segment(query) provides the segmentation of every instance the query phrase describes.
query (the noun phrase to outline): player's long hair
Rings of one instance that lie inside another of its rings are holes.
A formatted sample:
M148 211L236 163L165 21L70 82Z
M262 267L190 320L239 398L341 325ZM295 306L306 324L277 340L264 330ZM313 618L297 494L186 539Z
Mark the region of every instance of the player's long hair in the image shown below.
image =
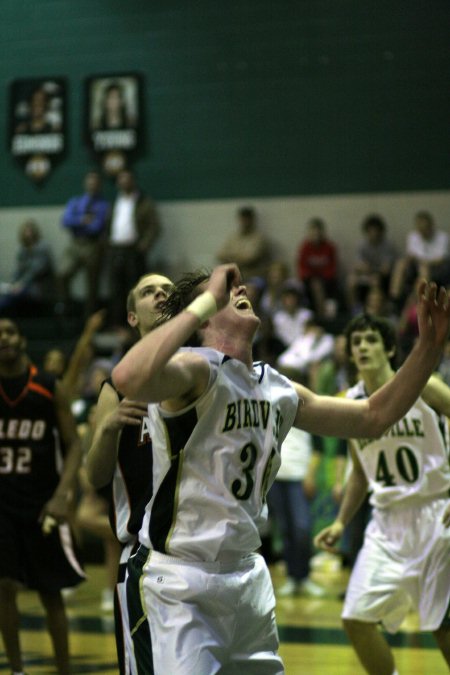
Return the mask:
M156 327L166 322L181 312L199 295L203 292L202 285L204 282L208 281L211 275L211 271L205 268L201 268L193 272L184 274L174 285L174 289L161 306L160 315L156 323ZM186 345L191 346L197 346L201 345L201 340L197 331L187 342Z

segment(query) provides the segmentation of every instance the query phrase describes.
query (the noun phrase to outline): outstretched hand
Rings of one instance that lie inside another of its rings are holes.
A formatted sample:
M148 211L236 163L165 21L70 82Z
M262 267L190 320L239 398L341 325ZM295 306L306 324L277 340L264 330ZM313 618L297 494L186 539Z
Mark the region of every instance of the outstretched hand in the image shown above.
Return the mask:
M340 521L336 520L329 526L321 530L314 538L314 545L318 548L326 551L330 553L338 553L336 545L342 534L344 527Z
M226 306L230 300L230 291L232 287L239 286L241 283L241 274L236 264L232 263L218 266L213 271L208 283L207 290L211 292L216 300L217 308L219 310Z
M441 287L438 289L435 283L422 280L418 288L418 293L417 314L420 340L426 341L428 346L438 349L442 349L448 338L450 326L450 298L445 288Z

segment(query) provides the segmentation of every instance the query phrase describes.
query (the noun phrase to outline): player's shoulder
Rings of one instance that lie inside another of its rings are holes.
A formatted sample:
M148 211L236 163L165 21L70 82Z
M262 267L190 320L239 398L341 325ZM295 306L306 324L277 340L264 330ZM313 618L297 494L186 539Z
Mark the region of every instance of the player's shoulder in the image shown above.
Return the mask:
M31 389L36 388L41 388L49 392L53 396L57 387L58 378L54 375L43 370L32 364L30 367L30 385Z

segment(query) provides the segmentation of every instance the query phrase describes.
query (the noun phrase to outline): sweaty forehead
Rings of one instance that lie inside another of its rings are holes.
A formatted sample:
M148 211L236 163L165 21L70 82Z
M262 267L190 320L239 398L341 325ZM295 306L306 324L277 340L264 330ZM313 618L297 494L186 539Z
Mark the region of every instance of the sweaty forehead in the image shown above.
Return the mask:
M145 287L152 286L172 286L173 282L165 276L154 274L150 274L150 275L143 277L139 282L136 288L137 292L138 291Z
M378 330L368 329L361 331L356 331L352 332L351 337L352 342L359 341L363 339L371 339L372 341L377 340L381 340L381 336Z

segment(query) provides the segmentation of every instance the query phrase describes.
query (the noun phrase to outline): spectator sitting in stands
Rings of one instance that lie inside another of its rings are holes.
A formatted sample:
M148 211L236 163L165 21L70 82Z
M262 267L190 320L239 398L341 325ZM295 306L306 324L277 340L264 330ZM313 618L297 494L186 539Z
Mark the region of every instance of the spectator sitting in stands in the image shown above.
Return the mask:
M281 260L275 260L269 264L266 277L266 286L260 301L260 307L263 314L268 317L271 317L276 310L280 309L282 305L281 300L281 295L284 282L288 279L289 273L287 264Z
M335 244L327 238L325 224L321 218L313 218L308 222L306 238L299 245L297 260L297 271L298 277L304 285L310 304L318 318L332 318L336 315L338 282L337 277L337 249Z
M379 215L374 214L366 217L362 224L363 237L357 248L355 261L347 277L348 309L354 313L360 312L369 289L376 286L388 293L392 271L397 255L395 247L386 237L386 223Z
M395 325L398 323L398 316L393 312L392 305L385 291L380 286L373 286L369 289L365 299L363 311L366 315L377 316L387 319Z
M53 280L53 261L50 246L41 237L40 229L35 221L30 219L25 221L19 229L19 248L17 252L15 269L10 282L1 283L0 302L0 313L4 314L6 312L10 315L16 310L27 308L37 309L44 300L48 299Z
M450 238L448 233L436 228L432 215L424 210L416 214L414 221L414 229L408 233L406 244L406 255L398 260L393 271L390 293L392 299L402 306L418 279L425 278L440 285L446 286L450 284Z
M333 336L325 332L322 326L321 327L313 317L306 322L303 334L299 335L285 351L278 357L277 364L278 369L284 374L290 378L296 381L304 383L309 387L310 370L315 364L330 356L333 352L334 348L334 343Z
M291 345L296 338L304 333L306 324L308 320L312 319L313 313L311 309L305 307L302 301L303 300L302 287L300 282L294 279L290 279L285 281L282 287L280 298L282 307L273 313L272 320L273 332L274 338L278 340L280 346L279 353Z
M218 252L216 256L219 262L224 263L228 263L232 262L237 264L241 272L242 278L245 282L249 277L261 276L265 277L270 259L270 244L268 240L258 227L255 210L250 207L244 207L239 209L237 213L238 227L238 231L230 235Z

